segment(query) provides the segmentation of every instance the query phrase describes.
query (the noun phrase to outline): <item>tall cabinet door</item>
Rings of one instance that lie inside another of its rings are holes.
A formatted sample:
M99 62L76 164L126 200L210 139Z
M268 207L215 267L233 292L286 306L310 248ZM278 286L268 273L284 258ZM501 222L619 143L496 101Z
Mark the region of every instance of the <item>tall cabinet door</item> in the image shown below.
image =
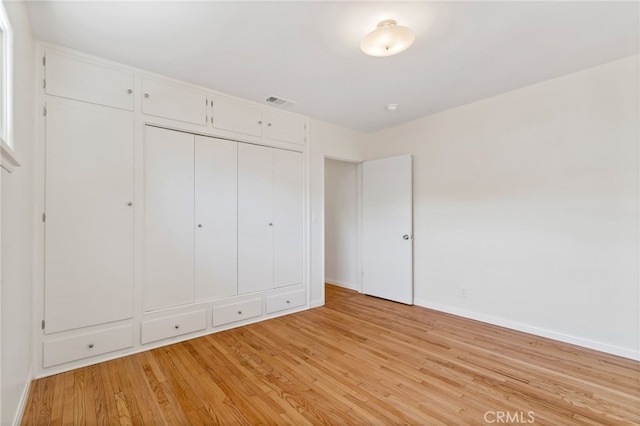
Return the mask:
M47 108L45 170L46 177L45 270L45 307L46 333L50 333L130 318L133 313L133 209L133 167L134 121L132 117L101 109L88 109L52 101Z
M144 232L143 263L143 310L148 311L194 302L194 135L185 133L147 126L145 130L144 151Z
M196 221L195 236L195 300L199 301L237 295L237 142L201 136L195 136L195 217Z
M265 147L239 143L238 148L238 293L242 294L265 290L273 288L273 149Z
M303 195L302 172L302 153L294 152L274 148L274 288L302 283L303 267Z

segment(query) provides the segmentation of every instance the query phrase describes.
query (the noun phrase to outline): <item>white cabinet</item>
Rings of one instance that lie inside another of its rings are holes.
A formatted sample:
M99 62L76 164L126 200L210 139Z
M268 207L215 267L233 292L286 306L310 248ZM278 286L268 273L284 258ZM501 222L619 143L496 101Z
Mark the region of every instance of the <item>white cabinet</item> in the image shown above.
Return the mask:
M306 293L304 289L292 292L266 297L266 310L268 314L302 306L306 303Z
M283 150L244 144L240 144L238 158L238 293L242 294L302 283L303 243L302 235L303 223L302 154Z
M131 318L133 311L133 168L134 119L118 111L101 108L86 108L83 104L51 101L47 106L45 138L46 211L45 234L45 332L50 333Z
M242 294L264 290L273 288L273 148L244 144L239 144L238 151L238 293Z
M50 52L46 56L46 67L45 90L46 94L76 100L133 111L133 100L134 78L133 74L104 66L97 65L77 58Z
M214 327L223 325L243 320L260 316L263 314L263 303L262 298L256 298L250 300L213 307L212 323Z
M304 117L286 113L283 113L267 110L264 116L266 124L266 130L265 134L266 138L271 140L288 142L298 144L305 144L306 138L306 120Z
M43 366L48 367L112 352L118 350L129 348L133 345L133 329L131 324L107 329L48 341L43 344Z
M214 97L212 101L212 122L213 127L220 129L253 136L262 136L263 121L262 118L262 110L257 106L246 102L218 97Z
M206 94L203 92L165 82L142 78L142 112L146 114L204 126L207 124L208 100Z
M206 310L197 310L199 311L185 313L143 322L141 326L141 343L144 344L160 340L190 333L206 329L207 325L207 319Z
M201 301L237 295L237 142L199 136L195 136L195 216L196 220L195 237L195 301Z
M274 242L273 246L274 254L274 287L288 286L302 283L303 273L303 191L302 178L303 166L301 153L283 150L274 149L274 184L273 188L274 206Z
M143 310L148 311L194 302L194 135L186 133L146 126L144 145L144 197L143 288Z

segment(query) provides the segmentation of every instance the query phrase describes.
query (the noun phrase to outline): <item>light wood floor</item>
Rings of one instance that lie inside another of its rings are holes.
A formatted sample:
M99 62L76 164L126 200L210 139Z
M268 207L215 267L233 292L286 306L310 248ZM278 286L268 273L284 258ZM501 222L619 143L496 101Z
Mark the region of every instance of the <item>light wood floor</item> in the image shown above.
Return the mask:
M640 424L640 363L417 307L404 306L327 285L326 306L181 343L34 381L22 424L169 424L174 425L223 424L421 424L483 424L501 419L547 425L604 424Z

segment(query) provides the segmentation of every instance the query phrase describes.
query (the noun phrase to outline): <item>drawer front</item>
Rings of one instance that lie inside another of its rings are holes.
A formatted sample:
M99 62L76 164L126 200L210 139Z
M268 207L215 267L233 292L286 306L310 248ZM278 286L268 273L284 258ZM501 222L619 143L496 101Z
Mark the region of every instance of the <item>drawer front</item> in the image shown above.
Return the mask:
M256 298L243 302L219 306L213 308L213 326L218 326L246 319L260 316L263 312L262 307L262 298Z
M133 111L133 98L134 78L132 74L93 64L82 60L48 52L46 58L46 94L127 110Z
M289 309L305 305L306 301L306 295L305 290L301 290L293 292L271 296L267 297L267 301L266 305L267 313L272 313Z
M96 332L65 338L48 341L43 344L43 367L49 367L73 361L131 347L133 344L133 325L126 325Z
M206 314L206 310L202 310L193 312L143 322L141 328L141 343L144 344L193 332L206 329L207 325Z

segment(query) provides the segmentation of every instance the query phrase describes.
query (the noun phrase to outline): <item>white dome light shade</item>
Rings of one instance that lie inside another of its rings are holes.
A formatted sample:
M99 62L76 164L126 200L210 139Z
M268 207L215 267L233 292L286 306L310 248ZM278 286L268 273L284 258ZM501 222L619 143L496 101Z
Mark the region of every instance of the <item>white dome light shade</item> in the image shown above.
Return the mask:
M409 28L397 25L396 20L384 20L379 23L376 29L366 35L363 39L360 46L362 51L366 54L371 56L380 57L390 56L400 53L408 48L413 44L415 37L413 33Z

